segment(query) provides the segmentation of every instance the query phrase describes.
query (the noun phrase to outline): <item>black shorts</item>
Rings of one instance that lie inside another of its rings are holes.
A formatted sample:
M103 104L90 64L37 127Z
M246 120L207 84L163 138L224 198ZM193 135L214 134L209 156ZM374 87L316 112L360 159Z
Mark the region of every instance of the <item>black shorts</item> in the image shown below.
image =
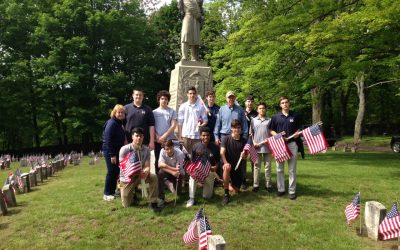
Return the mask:
M247 161L242 161L242 162L236 171L234 170L235 166L233 166L230 173L231 185L238 189L240 189L241 186L243 182L243 173L242 169L244 166L243 164L247 163L245 162Z

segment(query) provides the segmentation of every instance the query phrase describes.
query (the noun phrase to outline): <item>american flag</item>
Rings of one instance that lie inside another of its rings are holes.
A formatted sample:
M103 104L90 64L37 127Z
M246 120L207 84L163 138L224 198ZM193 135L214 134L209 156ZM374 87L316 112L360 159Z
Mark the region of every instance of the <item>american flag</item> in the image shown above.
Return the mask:
M282 134L277 134L274 136L272 136L267 139L267 140L269 147L277 162L282 162L290 159L292 155L287 146L282 136Z
M199 239L197 225L198 220L202 218L203 216L203 208L201 208L197 213L192 221L189 226L183 237L183 240L185 244L188 244L194 242L198 239Z
M141 164L137 155L135 151L131 151L133 152L128 153L120 163L119 168L120 166L121 173L120 177L120 181L125 182L130 182L131 180L131 176L134 176L140 173L141 169Z
M211 227L210 226L208 220L206 216L204 216L200 219L199 224L200 228L199 247L200 250L207 250L208 248L207 239L209 235L212 235Z
M306 142L309 150L311 154L315 154L320 152L326 150L328 146L325 138L318 124L315 124L303 130L303 135Z
M346 206L345 210L345 214L346 218L348 224L352 221L358 218L358 216L360 213L360 193L358 192L355 196L350 204Z
M21 177L22 173L18 168L15 172L15 174L19 188L20 189L24 188L23 187L23 182Z
M210 172L211 166L210 160L199 157L190 163L186 168L186 172L197 182L203 184L205 180L208 176Z
M397 206L397 203L394 203L393 207L379 226L378 230L383 236L383 240L386 240L400 237L400 218Z
M246 152L248 152L250 156L251 161L254 163L258 161L258 154L256 150L253 145L252 139L250 137L249 139L245 145L243 150Z

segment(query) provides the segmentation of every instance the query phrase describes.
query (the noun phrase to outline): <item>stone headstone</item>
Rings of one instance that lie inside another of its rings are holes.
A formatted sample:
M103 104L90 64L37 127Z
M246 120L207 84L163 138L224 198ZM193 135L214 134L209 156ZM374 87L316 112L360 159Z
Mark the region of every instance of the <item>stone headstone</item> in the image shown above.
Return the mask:
M5 202L6 202L7 207L13 207L17 206L17 204L14 191L11 185L8 184L8 185L3 186L2 190Z
M38 185L36 175L36 171L32 171L34 172L30 172L30 177L31 187L34 187Z
M176 111L178 111L179 107L183 102L187 101L187 97L186 92L189 87L195 86L199 95L204 98L207 91L212 89L213 86L212 81L212 69L208 66L206 62L202 61L188 61L184 60L179 62L175 65L175 69L171 71L171 76L169 92L171 95L171 99L168 106L172 108Z
M226 243L224 239L221 235L210 235L212 236L208 236L208 249L211 250L225 250L226 248Z
M1 211L3 215L3 216L7 214L8 210L7 211L7 206L4 199L3 193L0 190L0 205Z
M23 192L29 192L31 191L30 178L29 173L23 173L21 176L21 177L23 184Z
M378 231L379 225L384 219L386 215L386 210L385 206L380 203L376 201L367 201L365 207L365 223L367 230L369 239L370 238L376 240L378 240L379 236Z
M40 166L36 168L36 178L37 182L41 181L39 182L43 183L43 178L41 168Z

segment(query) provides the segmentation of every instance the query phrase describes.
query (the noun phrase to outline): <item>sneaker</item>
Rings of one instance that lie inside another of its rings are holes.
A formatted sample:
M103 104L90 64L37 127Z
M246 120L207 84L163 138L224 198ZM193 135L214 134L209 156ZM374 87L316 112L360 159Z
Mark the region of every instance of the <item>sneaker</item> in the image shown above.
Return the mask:
M272 193L273 191L273 187L271 186L272 187L268 187L266 186L265 188L268 193Z
M297 196L294 192L293 194L289 194L289 199L294 200L298 197Z
M259 187L253 187L252 192L258 192L259 191Z
M241 189L246 190L248 188L246 183L245 182L241 185Z
M286 192L279 192L278 190L277 195L279 197L280 197L286 194L284 193Z
M163 199L158 199L157 206L161 208L163 208L165 205L165 200Z
M157 205L157 203L152 203L151 202L150 207L153 211L153 212L158 213L160 213L162 209L162 208Z
M222 205L227 205L230 201L230 196L228 195L224 195L222 202Z
M191 198L187 201L186 205L187 209L189 207L193 207L191 206L195 205L195 200Z
M172 182L168 180L167 180L164 182L168 189L169 189L171 193L175 193L176 191Z
M103 200L107 201L111 201L115 199L116 198L112 195L103 195Z

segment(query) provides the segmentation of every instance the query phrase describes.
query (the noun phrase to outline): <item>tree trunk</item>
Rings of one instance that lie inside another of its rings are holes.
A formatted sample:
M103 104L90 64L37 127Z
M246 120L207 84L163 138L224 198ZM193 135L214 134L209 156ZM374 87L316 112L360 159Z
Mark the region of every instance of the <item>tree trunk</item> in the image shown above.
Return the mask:
M340 132L340 136L344 136L346 134L347 128L346 130L347 110L347 106L351 88L349 87L346 88L348 89L342 89L340 93Z
M312 123L314 124L322 120L321 118L322 114L322 104L321 91L320 87L316 87L312 89L311 88L312 104Z
M360 143L362 134L362 123L364 118L365 108L365 81L364 72L360 72L360 74L356 77L355 82L355 84L357 88L358 98L359 96L359 102L358 111L355 123L354 132L354 144L357 145Z

